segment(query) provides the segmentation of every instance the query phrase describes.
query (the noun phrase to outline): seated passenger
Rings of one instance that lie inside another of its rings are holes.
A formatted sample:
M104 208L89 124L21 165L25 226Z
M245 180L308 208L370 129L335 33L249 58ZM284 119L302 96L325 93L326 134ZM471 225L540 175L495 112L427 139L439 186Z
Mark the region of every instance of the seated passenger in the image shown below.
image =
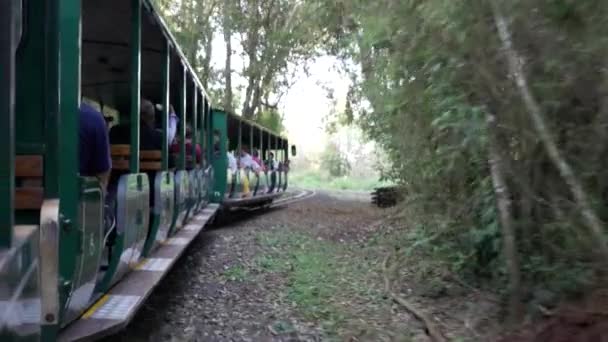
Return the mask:
M186 157L191 156L192 152L192 130L190 126L187 126L186 131L186 138L185 142L186 148ZM180 150L180 141L179 137L176 137L170 149L171 153L175 154L179 154ZM196 144L196 162L200 164L202 153L201 148L199 144ZM188 168L192 168L191 164Z
M236 159L233 154L229 151L227 152L228 164L228 170L230 170L231 174L235 174L237 170L237 163Z
M103 190L105 191L107 186L111 169L111 159L106 122L102 114L86 103L82 103L79 112L79 172L81 176L98 177Z
M163 142L162 139L162 133L155 129L155 114L153 105L149 100L143 99L141 100L140 117L140 150L161 150ZM111 144L130 144L130 123L123 123L113 127L110 131L110 140Z
M265 168L259 157L259 151L254 149L252 158L259 166L261 171L263 172Z
M111 169L111 158L106 121L101 113L85 103L81 103L79 114L79 172L82 177L98 177L103 194L107 192ZM104 229L107 231L112 230L114 225L114 215L113 198L111 194L105 197L104 214Z
M161 150L163 143L162 132L155 130L155 109L153 103L146 99L141 99L140 114L140 150ZM130 144L130 123L123 123L113 127L110 131L110 144ZM116 188L120 177L125 172L113 172L109 190L115 195ZM150 188L154 189L155 171L147 171ZM151 206L154 200L154 196L149 196ZM169 168L173 163L172 158L169 158Z
M172 105L171 104L170 109L167 137L168 141L168 146L169 146L173 143L176 136L179 119L175 113L175 111Z
M272 193L275 189L277 180L277 174L271 171L277 171L278 171L278 165L275 159L274 158L274 154L275 153L271 152L269 154L269 158L266 163L267 165L267 170L271 172L270 176L270 183L268 193Z
M272 152L269 153L269 158L266 163L269 171L277 171L278 169L278 164L276 160L274 158L274 153Z
M254 160L248 152L248 148L247 146L243 146L241 150L239 163L239 167L244 168L249 168L253 170L253 171L257 173L260 169L260 165Z

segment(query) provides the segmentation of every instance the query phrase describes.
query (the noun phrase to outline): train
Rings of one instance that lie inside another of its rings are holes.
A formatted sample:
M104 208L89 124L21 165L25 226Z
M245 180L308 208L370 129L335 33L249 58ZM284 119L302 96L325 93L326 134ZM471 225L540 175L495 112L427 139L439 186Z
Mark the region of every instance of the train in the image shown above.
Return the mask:
M99 339L124 329L148 297L194 239L218 214L231 215L233 209L267 207L288 189L289 157L297 152L283 135L215 105L152 2L148 0L0 0L0 253L0 341L86 341ZM165 140L168 136L170 109L173 105L178 118L177 137L180 142L174 165L168 143L157 150L141 150L139 125L132 123L127 144L111 145L112 173L116 188L115 206L106 206L106 192L99 179L79 175L79 108L84 101L113 121L139 123L142 97L155 104L158 128ZM277 166L258 170L229 167L229 152L242 150L246 146L257 151L263 161L275 155ZM201 147L202 157L197 158L196 149L186 150L186 126L191 128L191 143Z

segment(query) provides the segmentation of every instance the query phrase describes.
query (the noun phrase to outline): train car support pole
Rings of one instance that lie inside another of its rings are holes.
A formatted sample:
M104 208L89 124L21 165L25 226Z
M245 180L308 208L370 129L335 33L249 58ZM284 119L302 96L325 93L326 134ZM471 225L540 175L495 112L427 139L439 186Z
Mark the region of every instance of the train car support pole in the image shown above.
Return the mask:
M15 57L17 42L17 19L19 14L17 10L18 2L7 0L0 0L0 147L1 151L0 156L0 200L0 207L4 209L0 211L0 221L2 225L0 229L0 248L10 248L12 238L12 228L14 224L14 213L15 159L15 138L14 134L15 126L15 118L14 114L15 106Z
M253 125L250 125L249 135L250 135L249 143L249 147L250 151L249 150L250 155L253 155L254 147L254 141L253 137L254 127Z
M206 147L205 140L206 131L205 124L206 117L205 116L206 100L203 92L201 95L201 102L199 106L199 117L200 134L197 141L194 141L199 144L201 149L201 158L200 165L203 170L206 165L205 161L206 157L206 151L204 148Z
M186 111L186 104L187 90L186 86L187 82L187 74L185 66L182 65L182 82L180 92L180 108L181 118L179 126L179 137L180 141L179 154L179 169L184 170L186 169L186 163L185 140L186 122L187 118Z
M45 319L42 326L42 341L55 340L60 318L71 293L67 285L75 277L76 257L81 252L78 211L79 207L80 181L78 176L79 164L79 111L81 95L81 0L54 0L48 2L49 16L49 44L56 49L48 51L47 67L53 70L47 74L57 78L49 81L49 86L58 85L54 88L50 88L49 102L57 103L58 112L55 117L49 115L49 131L46 140L55 146L54 151L47 151L45 163L45 178L49 187L45 186L45 198L59 198L59 228L61 236L58 251L58 260L59 278L65 280L63 284L57 288L59 295L42 294L42 308ZM56 184L51 185L47 182L53 180ZM55 172L56 180L50 177ZM51 19L54 15L56 20Z
M199 98L198 88L194 82L193 88L192 111L192 129L191 146L192 168L195 169L197 165L197 161L196 146L198 139L197 140L198 134L198 96Z
M239 118L238 133L238 140L237 155L237 159L240 165L241 154L242 150L242 122Z
M272 152L272 147L271 138L272 134L269 132L267 132L268 136L267 143L268 143L268 147L267 148L268 150L266 158L268 161L270 157L270 153Z
M259 153L259 157L262 162L263 164L265 159L264 148L264 138L263 140L264 134L264 130L261 128L259 128L260 138L259 144L260 142Z
M206 109L205 107L206 112L207 122L206 121L207 129L207 157L208 165L212 165L213 161L214 145L214 134L212 124L212 118L213 114L211 106L208 98L206 101Z
M140 82L141 78L141 29L142 21L141 0L131 0L132 11L131 30L131 72L130 87L131 99L130 116L131 120L130 131L130 160L129 164L131 173L139 173L140 126L141 86Z
M162 107L163 105L162 114L162 141L163 141L161 153L162 161L162 168L164 171L168 170L168 156L169 152L168 139L168 126L170 106L169 100L170 98L170 75L171 47L169 41L166 41L163 59L163 85Z

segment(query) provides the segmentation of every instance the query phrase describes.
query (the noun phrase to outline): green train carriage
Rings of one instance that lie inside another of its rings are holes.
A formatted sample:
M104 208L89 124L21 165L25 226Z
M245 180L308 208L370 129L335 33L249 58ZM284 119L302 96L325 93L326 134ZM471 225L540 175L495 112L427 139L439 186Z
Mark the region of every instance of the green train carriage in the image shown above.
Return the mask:
M260 178L269 178L268 173L244 175L255 179L256 190L246 198L235 196L228 186L228 180L238 188L243 181L239 176L227 177L226 142L247 140L266 155L272 150L287 162L287 140L264 128L212 107L210 99L173 38L150 2L146 0L81 1L77 0L21 1L1 0L0 5L0 134L1 138L0 213L0 341L44 341L93 339L105 336L125 327L154 288L220 206L227 207L255 206L268 203L287 188L287 168L268 172L279 181L273 191L260 191ZM116 227L108 232L104 226L104 191L96 178L82 177L78 174L78 108L83 97L95 103L102 112L123 113L118 119L139 123L141 97L148 98L162 108L160 129L166 142L169 104L174 104L180 117L178 133L181 143L176 167L170 170L168 145L157 151L139 151L139 124L132 124L128 145L112 146L113 173L118 171ZM204 159L196 163L196 149L186 156L185 135L187 123L192 127L193 141L204 147Z

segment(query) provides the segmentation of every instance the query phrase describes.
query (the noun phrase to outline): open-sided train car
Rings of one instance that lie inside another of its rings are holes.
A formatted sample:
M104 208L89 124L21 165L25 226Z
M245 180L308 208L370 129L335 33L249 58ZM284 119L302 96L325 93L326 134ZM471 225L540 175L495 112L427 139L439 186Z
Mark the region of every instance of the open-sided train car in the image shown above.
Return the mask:
M214 109L213 114L214 133L217 141L222 141L215 146L215 153L222 156L232 153L238 160L240 151L247 151L251 154L257 154L262 162L261 170L241 168L235 171L229 168L227 159L216 159L214 166L215 174L218 179L215 190L214 199L222 204L222 208L229 209L248 207L263 207L268 205L277 197L287 189L289 168L288 153L288 141L260 125L233 114ZM224 135L228 137L227 141L223 139ZM291 154L295 154L295 148Z
M154 288L219 208L266 205L287 188L287 140L260 126L215 108L196 75L149 0L48 0L44 1L0 1L0 341L57 341L90 340L105 336L125 327ZM139 124L131 124L127 144L111 145L112 183L116 188L116 206L105 206L106 192L97 178L79 176L79 107L83 100L120 122L139 123L142 96L158 105L158 128L167 142L169 107L174 105L178 119L179 152L173 166L168 144L163 144L161 150L140 150ZM280 155L281 166L265 171L242 170L228 173L228 150L240 151L243 141L258 149L262 156ZM203 157L197 160L196 148L186 155L186 125L192 127L192 142L202 146ZM114 220L105 220L109 211Z

